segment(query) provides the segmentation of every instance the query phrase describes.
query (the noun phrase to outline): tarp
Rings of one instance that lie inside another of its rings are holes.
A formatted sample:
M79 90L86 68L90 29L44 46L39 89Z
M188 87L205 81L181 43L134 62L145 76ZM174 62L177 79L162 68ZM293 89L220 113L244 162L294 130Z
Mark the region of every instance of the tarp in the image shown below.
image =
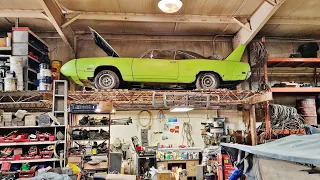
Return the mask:
M255 146L250 146L238 144L225 143L221 143L222 146L229 147L248 152L255 155L272 158L274 159L283 160L294 162L305 163L309 164L320 165L320 134L314 134L312 135L292 135L273 141L268 143Z

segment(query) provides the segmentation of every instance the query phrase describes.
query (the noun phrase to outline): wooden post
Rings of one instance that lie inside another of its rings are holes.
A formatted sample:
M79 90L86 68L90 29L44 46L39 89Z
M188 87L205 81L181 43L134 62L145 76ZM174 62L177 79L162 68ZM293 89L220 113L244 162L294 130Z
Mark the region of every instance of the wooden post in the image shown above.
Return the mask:
M257 139L256 124L255 109L255 105L250 105L250 129L252 142L252 146L258 145L257 144Z
M267 101L264 103L265 109L265 118L266 128L266 132L268 135L272 135L270 134L271 132L271 126L269 112L269 101ZM263 69L264 73L264 84L267 85L268 83L267 67L267 64L265 64Z

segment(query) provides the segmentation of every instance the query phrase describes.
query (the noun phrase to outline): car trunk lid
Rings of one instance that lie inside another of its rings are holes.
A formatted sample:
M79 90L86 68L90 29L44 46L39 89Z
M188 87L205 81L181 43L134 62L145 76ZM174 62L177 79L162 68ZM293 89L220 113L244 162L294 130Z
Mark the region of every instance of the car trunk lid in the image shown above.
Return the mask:
M98 46L104 51L108 54L108 56L116 57L120 57L118 53L110 46L104 38L93 29L89 27L90 30L94 38L94 40L97 46Z

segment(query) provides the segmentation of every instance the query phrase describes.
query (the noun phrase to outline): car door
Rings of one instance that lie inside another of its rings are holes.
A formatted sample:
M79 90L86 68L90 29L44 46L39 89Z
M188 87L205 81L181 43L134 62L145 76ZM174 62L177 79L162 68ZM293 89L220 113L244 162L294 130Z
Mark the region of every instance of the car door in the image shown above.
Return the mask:
M178 61L174 60L174 57L175 51L165 50L152 50L148 53L146 53L143 57L139 58L135 58L134 57L132 66L133 74L133 78L135 82L174 82L174 80L178 79L178 65L179 67Z

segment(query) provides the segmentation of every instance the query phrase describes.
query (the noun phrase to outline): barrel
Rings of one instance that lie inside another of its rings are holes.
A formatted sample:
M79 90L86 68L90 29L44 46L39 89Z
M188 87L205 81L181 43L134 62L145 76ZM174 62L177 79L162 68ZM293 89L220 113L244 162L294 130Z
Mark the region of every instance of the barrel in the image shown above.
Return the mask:
M4 80L4 91L16 91L17 89L17 79L13 77L5 77Z
M51 77L43 77L39 79L38 80L38 90L41 91L50 91L52 88L52 82Z
M23 58L20 56L11 56L10 59L10 71L13 71L15 74L15 76L17 80L17 90L23 90L23 83L24 85L23 76Z
M41 79L43 77L51 77L52 73L51 72L50 64L45 63L41 63L39 66L39 79Z
M307 99L303 99L297 100L296 104L298 111L304 118L304 120L305 124L316 125L317 125L317 121L316 104L315 99L311 98L305 98Z
M60 80L60 70L62 66L62 62L58 60L52 60L51 65L52 69L51 67L52 71L52 80Z

